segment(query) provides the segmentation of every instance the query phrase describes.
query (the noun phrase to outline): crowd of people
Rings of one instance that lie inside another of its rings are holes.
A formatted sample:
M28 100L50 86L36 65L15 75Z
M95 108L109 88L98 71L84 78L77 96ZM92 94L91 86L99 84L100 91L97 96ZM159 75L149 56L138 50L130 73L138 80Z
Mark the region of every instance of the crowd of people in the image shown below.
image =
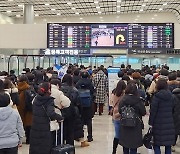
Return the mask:
M60 126L63 121L63 143L61 143L61 134L59 129L58 134L58 144L69 144L74 146L74 141L80 142L80 147L88 147L93 140L93 128L92 120L95 114L103 116L104 106L107 101L109 96L108 81L108 70L102 65L97 68L87 67L70 64L66 73L62 78L58 78L58 73L51 68L44 69L39 67L31 70L28 68L24 69L20 76L16 76L13 70L8 73L4 71L0 73L0 153L4 154L7 153L17 154L18 148L22 146L22 140L25 135L26 139L26 144L30 144L29 154L50 154L52 149L55 145L56 132L51 130L50 122L56 120ZM117 148L119 144L123 147L123 154L136 154L138 148L143 145L143 133L144 125L142 117L148 112L146 106L150 106L149 125L152 130L153 136L153 148L156 154L161 154L160 147L165 145L166 154L170 154L174 149L177 139L180 134L180 71L169 71L168 66L163 66L160 70L153 66L145 66L141 69L132 69L130 65L126 67L122 63L118 76L117 86L113 89L109 103L109 113L112 117L115 130L115 134L113 142L113 150L112 154L116 154ZM84 125L87 125L87 139L84 135Z

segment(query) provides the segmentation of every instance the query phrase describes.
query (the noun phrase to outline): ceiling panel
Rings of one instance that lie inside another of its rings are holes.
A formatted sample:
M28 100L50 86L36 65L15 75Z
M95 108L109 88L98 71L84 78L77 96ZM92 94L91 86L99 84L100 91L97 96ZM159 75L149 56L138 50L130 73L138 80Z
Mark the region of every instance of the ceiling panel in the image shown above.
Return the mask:
M60 16L60 13L62 17L74 16L85 16L89 15L108 14L133 13L138 13L138 12L142 13L157 12L173 12L176 16L179 21L180 19L180 0L72 0L68 1L62 0L64 1L54 0L0 0L0 13L4 14L10 17L17 18L17 15L21 15L22 18L23 14L23 5L26 4L33 4L34 6L35 14L39 14L39 17L43 17Z

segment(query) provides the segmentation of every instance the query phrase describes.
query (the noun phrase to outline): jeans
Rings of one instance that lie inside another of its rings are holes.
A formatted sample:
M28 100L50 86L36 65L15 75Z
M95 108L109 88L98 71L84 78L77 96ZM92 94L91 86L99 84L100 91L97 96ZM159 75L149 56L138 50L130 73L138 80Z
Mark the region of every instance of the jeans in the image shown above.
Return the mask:
M113 120L114 127L115 131L115 137L113 137L119 139L120 137L120 120Z
M154 149L155 154L161 154L161 151L160 146L156 146L155 144ZM171 146L165 146L165 154L171 154Z
M123 147L123 154L137 154L137 149L131 149Z
M12 148L0 149L0 154L18 154L18 147L16 147Z
M87 126L88 134L87 138L90 139L92 139L93 135L92 137L92 119L89 119L87 122Z

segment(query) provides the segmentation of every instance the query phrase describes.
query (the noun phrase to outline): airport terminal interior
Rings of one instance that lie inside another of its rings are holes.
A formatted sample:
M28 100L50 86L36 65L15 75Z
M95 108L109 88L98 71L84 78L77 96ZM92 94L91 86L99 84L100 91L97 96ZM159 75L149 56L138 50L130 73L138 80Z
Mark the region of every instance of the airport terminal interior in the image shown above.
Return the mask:
M168 77L172 74L176 74L177 86L170 92L173 96L173 90L180 88L180 0L67 0L0 0L0 80L5 81L13 72L13 76L19 77L19 83L21 76L25 75L29 79L27 74L30 73L34 75L34 82L39 71L51 81L53 76L52 72L56 72L56 78L62 82L66 74L73 77L77 69L80 75L87 71L91 79L94 89L93 99L92 103L97 104L99 108L92 118L92 137L88 138L89 143L84 141L88 146L82 147L82 142L75 141L75 153L80 154L160 154L157 150L157 145L153 147L155 151L144 146L138 146L137 152L128 153L123 147L131 149L135 148L118 145L117 152L113 152L113 148L115 135L115 125L111 115L109 115L111 108L116 108L109 102L113 102L113 97L111 96L116 88L118 81L126 77L134 79L133 74L138 75L146 80L146 75L150 72L152 77L150 86L143 85L145 94L143 100L149 104L145 106L146 110L146 114L141 118L145 125L142 131L142 136L146 135L150 127L148 123L151 116L151 102L156 95L148 91L153 83L156 85L161 75L167 77L164 82L169 83ZM34 144L27 143L27 130L20 112L26 134L23 138L22 146L18 148L18 154L53 154L53 150L49 153L33 152L28 150L34 148ZM169 146L170 150L166 154L180 154L180 136L175 144L162 145L161 152L165 153L165 148L162 146ZM1 140L4 135L0 127L0 150L0 154L9 154L2 151L2 149L13 148L4 146ZM106 90L107 87L107 92L101 94L104 96L99 98L101 103L96 103L99 89ZM84 132L84 138L89 135L89 127L86 121L83 128ZM59 149L55 154L75 154L68 150L63 152ZM38 83L37 93L39 93L39 86L42 91L42 84ZM178 114L176 114L180 122L180 109ZM107 80L107 84L101 81L102 78ZM21 97L17 82L18 96ZM180 125L179 127L179 134L174 133L174 137L180 134ZM0 116L0 126L4 125L3 124ZM168 74L160 74L166 70ZM118 78L119 72L124 74ZM121 135L120 128L121 122L119 125L120 139ZM63 104L60 109L63 113ZM103 87L98 87L101 82ZM39 96L35 96L31 101L35 99ZM160 124L160 130L164 126ZM8 95L11 97L12 90ZM37 150L41 151L42 146ZM13 83L16 87L15 79ZM103 113L99 113L102 108ZM67 96L68 100L73 101ZM2 108L0 104L0 113ZM180 103L179 99L176 104ZM52 77L48 76L50 73ZM16 103L19 112L18 105ZM11 154L17 154L16 152Z

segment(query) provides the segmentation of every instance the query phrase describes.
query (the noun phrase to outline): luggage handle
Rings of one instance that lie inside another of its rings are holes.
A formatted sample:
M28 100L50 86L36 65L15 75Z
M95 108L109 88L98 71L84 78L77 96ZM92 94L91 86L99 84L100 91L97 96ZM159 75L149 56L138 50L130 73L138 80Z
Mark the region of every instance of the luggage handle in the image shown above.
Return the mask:
M63 121L60 122L61 128L60 126L61 136L60 145L63 145ZM56 130L56 142L55 143L57 147L58 145L58 130Z

